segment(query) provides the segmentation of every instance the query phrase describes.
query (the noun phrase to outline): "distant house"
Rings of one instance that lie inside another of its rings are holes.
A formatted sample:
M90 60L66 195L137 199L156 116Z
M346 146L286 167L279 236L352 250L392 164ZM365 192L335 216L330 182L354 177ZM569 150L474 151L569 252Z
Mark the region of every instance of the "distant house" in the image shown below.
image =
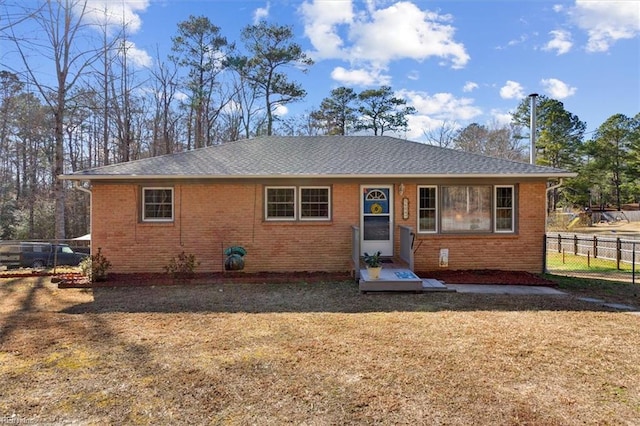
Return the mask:
M232 245L246 248L245 272L326 271L349 271L360 254L379 251L385 256L411 255L412 270L429 271L445 267L451 269L497 269L542 272L547 180L575 176L567 171L477 155L389 137L375 136L321 136L317 137L264 137L237 141L195 150L80 171L61 178L90 182L92 250L100 249L111 262L114 273L161 272L170 259L183 251L194 254L201 263L198 271L223 271L224 249Z

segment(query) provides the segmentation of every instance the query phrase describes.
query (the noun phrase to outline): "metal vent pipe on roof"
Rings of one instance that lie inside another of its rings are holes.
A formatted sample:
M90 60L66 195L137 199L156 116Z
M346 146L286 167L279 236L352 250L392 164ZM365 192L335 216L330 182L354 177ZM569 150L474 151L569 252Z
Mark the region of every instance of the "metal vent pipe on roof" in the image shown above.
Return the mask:
M530 110L530 164L535 165L536 161L536 121L537 117L536 104L537 93L533 93L529 95L531 104Z

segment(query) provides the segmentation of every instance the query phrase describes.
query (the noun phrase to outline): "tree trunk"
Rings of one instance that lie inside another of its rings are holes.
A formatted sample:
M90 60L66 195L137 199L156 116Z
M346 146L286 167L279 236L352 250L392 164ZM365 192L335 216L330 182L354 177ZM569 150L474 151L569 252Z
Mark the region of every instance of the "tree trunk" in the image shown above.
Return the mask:
M61 97L58 98L58 110L55 114L55 154L53 174L54 182L55 214L55 239L65 239L66 235L65 228L65 194L63 181L58 178L64 171L64 134L63 130L64 110L64 91Z

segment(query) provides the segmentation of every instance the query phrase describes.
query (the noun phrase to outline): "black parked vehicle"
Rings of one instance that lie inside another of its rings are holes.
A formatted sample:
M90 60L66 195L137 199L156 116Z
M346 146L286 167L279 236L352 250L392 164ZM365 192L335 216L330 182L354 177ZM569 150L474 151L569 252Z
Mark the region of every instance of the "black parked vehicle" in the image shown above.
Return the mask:
M0 266L5 266L9 269L23 267L39 268L66 265L75 266L79 265L82 260L89 256L88 254L75 252L66 244L55 244L39 242L2 241L0 244Z

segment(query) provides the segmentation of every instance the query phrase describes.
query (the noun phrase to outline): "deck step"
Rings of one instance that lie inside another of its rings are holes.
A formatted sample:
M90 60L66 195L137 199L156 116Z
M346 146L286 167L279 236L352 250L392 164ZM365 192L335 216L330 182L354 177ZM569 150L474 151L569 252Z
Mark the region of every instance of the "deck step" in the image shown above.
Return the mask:
M366 269L360 269L359 289L363 292L384 291L410 291L414 292L431 291L450 291L441 281L433 279L422 279L409 269L401 268L382 268L379 279L371 279Z

